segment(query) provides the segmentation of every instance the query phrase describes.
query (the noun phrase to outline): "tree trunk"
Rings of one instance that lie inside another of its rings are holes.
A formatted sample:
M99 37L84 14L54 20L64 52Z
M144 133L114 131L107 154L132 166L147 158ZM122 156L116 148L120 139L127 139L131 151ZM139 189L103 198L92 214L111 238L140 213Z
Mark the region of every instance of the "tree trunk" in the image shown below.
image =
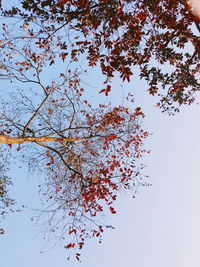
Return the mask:
M80 138L79 137L75 138L66 138L50 137L46 136L36 137L22 137L24 136L17 137L13 137L6 135L0 135L0 143L7 144L16 144L32 142L36 142L40 143L45 142L61 142L59 143L66 142L72 142L79 141L87 139L86 137Z

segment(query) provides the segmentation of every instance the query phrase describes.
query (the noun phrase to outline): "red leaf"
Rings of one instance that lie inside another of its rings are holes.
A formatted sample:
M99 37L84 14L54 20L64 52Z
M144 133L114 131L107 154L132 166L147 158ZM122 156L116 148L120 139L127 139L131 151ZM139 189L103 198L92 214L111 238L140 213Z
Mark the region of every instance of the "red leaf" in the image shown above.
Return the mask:
M70 243L66 246L65 247L66 249L73 248L75 245L75 243Z

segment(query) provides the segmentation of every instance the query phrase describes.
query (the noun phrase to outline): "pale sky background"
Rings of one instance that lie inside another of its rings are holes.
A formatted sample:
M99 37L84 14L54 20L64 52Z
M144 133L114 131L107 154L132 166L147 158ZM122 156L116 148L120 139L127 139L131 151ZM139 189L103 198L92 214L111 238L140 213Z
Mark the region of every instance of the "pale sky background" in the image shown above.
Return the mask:
M95 240L90 240L82 251L82 262L80 263L75 260L67 261L67 251L63 247L65 243L59 243L53 248L43 240L43 236L40 232L43 227L38 227L30 220L34 213L30 210L20 213L7 215L6 219L0 224L6 228L6 234L0 237L1 267L63 267L68 266L73 267L77 266L84 267L101 267L105 266L126 267L186 267L191 266L196 267L200 266L200 177L200 166L199 162L200 146L199 138L200 134L200 106L196 104L189 107L182 107L180 113L174 116L163 115L160 110L154 107L155 101L154 97L147 96L144 89L145 84L136 79L130 84L124 84L124 93L130 89L136 93L136 106L141 105L146 116L142 126L154 134L145 142L145 148L151 149L151 154L144 158L143 163L147 165L143 173L149 175L148 181L152 183L152 187L140 188L135 200L128 194L121 194L116 205L117 209L117 215L107 215L107 223L115 226L115 230L109 230L104 233L102 245ZM15 185L12 190L12 194L17 200L19 204L25 204L33 208L40 206L37 194L37 177L28 177L22 168L14 167L11 172ZM122 97L120 82L115 78L115 89L110 96L111 100L120 104ZM94 74L92 82L96 84L100 77Z
M200 245L200 186L199 175L200 171L199 158L200 145L199 138L200 130L199 121L200 111L198 105L182 108L181 113L173 117L162 114L160 110L156 109L151 102L154 98L145 96L143 86L137 83L137 90L141 90L141 94L137 92L137 97L142 99L142 106L147 115L143 125L154 133L146 143L146 148L150 148L153 152L143 161L147 166L144 172L150 176L149 180L153 187L141 188L135 200L124 194L119 198L117 205L117 215L107 217L107 222L112 224L117 228L104 233L103 243L99 244L95 241L87 243L82 252L82 263L66 260L67 254L62 243L51 249L46 244L39 232L42 227L36 227L30 220L32 212L28 211L21 214L9 214L4 222L7 229L6 235L0 237L1 253L1 267L41 267L46 266L50 267L79 266L84 267L93 266L97 267L110 266L163 267L184 267L188 266L199 267L200 263L199 249ZM22 169L15 169L12 173L16 185L13 189L15 195L19 202L23 202L32 207L38 207L37 194L37 188L34 177L27 178ZM118 98L120 99L120 88Z

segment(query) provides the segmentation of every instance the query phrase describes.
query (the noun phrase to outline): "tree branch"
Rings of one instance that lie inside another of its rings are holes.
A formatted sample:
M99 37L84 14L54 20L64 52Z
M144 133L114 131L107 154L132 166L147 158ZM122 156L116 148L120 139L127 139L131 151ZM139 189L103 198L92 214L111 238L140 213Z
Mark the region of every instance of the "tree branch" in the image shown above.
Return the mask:
M23 136L17 137L13 137L6 135L0 135L0 143L5 144L13 144L28 143L35 142L39 143L46 142L55 142L59 143L68 142L72 142L83 141L91 138L98 137L98 136L79 137L69 138L47 137L49 136L35 137L29 137Z
M40 110L44 104L47 100L50 94L46 95L46 96L35 112L31 118L29 120L25 126L23 132L23 136L25 137L26 136L26 132L30 124L37 115Z

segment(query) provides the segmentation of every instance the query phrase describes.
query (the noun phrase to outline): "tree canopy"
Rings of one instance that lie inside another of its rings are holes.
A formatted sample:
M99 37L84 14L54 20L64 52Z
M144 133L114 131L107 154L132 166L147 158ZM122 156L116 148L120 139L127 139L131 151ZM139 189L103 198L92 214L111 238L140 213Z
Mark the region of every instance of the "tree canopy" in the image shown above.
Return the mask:
M146 80L147 90L150 94L159 96L158 107L171 114L179 110L180 105L194 103L194 95L200 88L199 79L200 39L191 28L194 21L198 25L198 17L187 1L179 0L95 0L59 0L27 0L16 2L15 6L9 8L9 1L3 3L1 15L4 19L2 25L0 43L0 78L12 83L21 85L8 100L1 99L0 119L1 123L0 143L3 151L8 149L29 161L29 169L38 169L47 175L41 190L45 192L46 200L52 214L49 224L52 231L57 230L61 217L64 226L61 230L63 236L67 232L71 238L65 247L82 249L86 238L93 236L100 237L107 225L103 225L99 218L106 208L115 215L114 202L120 189L132 189L141 184L138 161L145 151L142 147L143 140L150 134L141 128L141 121L144 115L140 107L131 110L125 106L115 106L103 103L91 103L90 98L85 90L82 78L84 73L88 72L93 68L98 68L104 78L100 92L106 96L113 90L112 80L116 74L124 81L130 82L134 77L135 70L139 70L140 78ZM59 72L53 80L48 73L50 68ZM2 197L7 195L2 186ZM76 252L76 258L79 259L80 254ZM62 66L62 73L58 66ZM133 92L128 95L129 99Z
M101 91L108 94L111 89L111 80L117 72L124 81L129 81L134 74L134 67L138 67L140 71L140 77L146 80L148 85L147 89L151 95L160 95L159 107L170 112L178 111L178 107L182 104L189 104L194 101L194 93L199 90L199 83L198 79L200 44L199 37L190 29L193 22L197 23L199 18L192 10L190 1L178 0L145 0L141 1L133 0L85 0L81 1L63 0L57 1L53 0L45 1L26 0L21 2L21 6L17 5L10 10L3 11L4 16L18 20L18 26L23 32L10 33L10 38L15 38L15 43L19 41L19 37L24 37L23 41L30 44L30 42L40 49L51 49L55 51L54 56L61 57L64 62L78 61L83 57L87 58L88 66L100 66L105 81ZM54 64L55 58L52 58L51 64Z
M48 225L52 232L59 231L61 236L65 238L68 231L69 235L73 234L72 241L67 244L65 248L76 247L81 249L85 242L85 239L91 236L101 237L102 232L107 225L103 225L100 219L103 212L107 210L115 214L114 202L120 189L134 189L141 184L138 162L144 152L141 145L148 133L141 128L140 122L144 115L139 107L131 112L128 108L121 106L114 107L103 104L93 107L88 101L83 98L83 90L80 86L78 77L70 72L61 75L60 80L49 85L43 85L41 76L42 72L37 73L37 68L32 61L33 74L28 70L36 79L32 80L20 71L16 74L16 70L8 68L4 71L11 71L7 74L14 79L26 84L38 84L37 88L32 87L32 96L29 91L21 90L6 103L2 100L1 119L1 127L0 144L7 144L7 149L11 150L17 158L28 163L31 171L35 169L40 173L45 174L46 178L41 188L47 202L44 213L53 213ZM42 56L39 60L46 60ZM61 224L61 230L59 223L61 217Z

